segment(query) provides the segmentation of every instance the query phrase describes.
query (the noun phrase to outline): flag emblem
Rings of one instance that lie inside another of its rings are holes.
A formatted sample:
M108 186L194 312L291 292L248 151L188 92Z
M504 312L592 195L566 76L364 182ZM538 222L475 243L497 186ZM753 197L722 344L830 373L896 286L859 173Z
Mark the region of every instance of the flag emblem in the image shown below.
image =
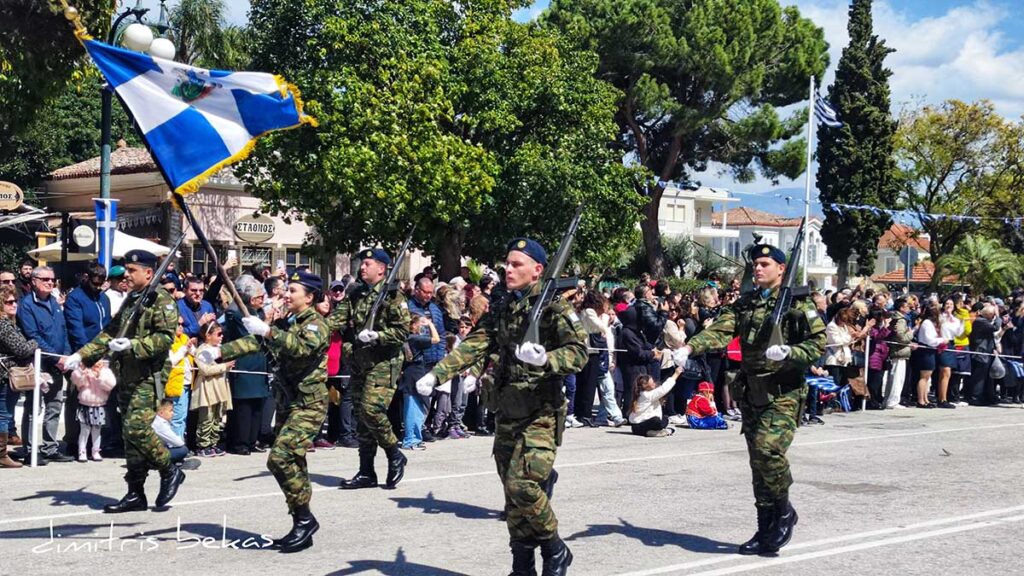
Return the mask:
M193 70L187 70L177 69L175 72L179 78L177 82L170 92L184 102L190 104L207 96L216 88L222 87L222 85L203 79Z

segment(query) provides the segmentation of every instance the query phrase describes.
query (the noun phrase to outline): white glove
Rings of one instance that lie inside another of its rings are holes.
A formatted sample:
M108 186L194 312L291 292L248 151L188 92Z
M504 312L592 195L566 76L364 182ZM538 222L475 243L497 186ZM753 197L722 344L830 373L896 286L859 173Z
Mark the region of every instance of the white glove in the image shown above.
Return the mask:
M423 396L430 396L438 382L438 378L431 372L428 373L416 381L416 387L417 393Z
M787 358L791 351L791 347L787 345L775 345L768 348L765 353L766 358L773 361L782 361Z
M674 363L677 367L684 367L691 353L691 348L688 346L684 346L672 352L672 359Z
M62 366L63 364L63 370L68 371L73 371L81 365L82 358L77 352L63 359Z
M251 334L255 336L266 336L270 330L269 324L255 316L247 316L242 319L243 327Z
M528 342L516 347L516 358L527 364L535 366L544 366L547 362L548 358L544 346L539 344L530 343Z
M367 330L365 329L356 336L360 341L364 343L371 343L377 340L379 336L378 332L371 330Z
M197 362L206 365L211 365L217 363L218 352L215 352L213 348L209 347L204 347L195 355Z
M117 353L118 352L122 352L131 348L131 343L130 339L126 338L116 338L108 342L108 347L110 351Z
M468 394L473 392L477 389L478 381L476 377L471 375L466 375L463 379L464 392Z

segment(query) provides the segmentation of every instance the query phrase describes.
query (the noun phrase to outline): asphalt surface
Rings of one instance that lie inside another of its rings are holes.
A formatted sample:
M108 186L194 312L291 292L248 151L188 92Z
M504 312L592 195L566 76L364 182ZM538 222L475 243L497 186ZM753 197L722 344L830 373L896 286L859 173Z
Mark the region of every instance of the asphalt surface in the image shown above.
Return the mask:
M800 429L790 454L795 482L790 496L801 517L792 544L775 558L737 556L734 547L754 533L755 520L745 448L738 431L696 431L680 428L672 438L650 439L631 436L626 429L569 429L555 465L560 473L554 503L562 535L576 555L570 574L635 576L661 574L901 574L1024 574L1016 553L1024 523L1023 409L1006 407L947 410L909 410L829 415L826 425ZM441 441L410 455L406 478L396 490L337 491L338 479L357 468L357 453L350 449L320 450L308 457L315 490L311 505L322 526L312 549L288 556L260 547L291 527L282 498L260 455L206 458L200 469L191 472L171 506L164 510L109 516L100 509L123 495L122 460L49 465L35 470L0 471L0 574L287 574L381 574L398 576L505 575L510 567L507 532L497 517L503 501L490 456L490 438ZM158 475L152 473L146 490L152 503L158 489Z

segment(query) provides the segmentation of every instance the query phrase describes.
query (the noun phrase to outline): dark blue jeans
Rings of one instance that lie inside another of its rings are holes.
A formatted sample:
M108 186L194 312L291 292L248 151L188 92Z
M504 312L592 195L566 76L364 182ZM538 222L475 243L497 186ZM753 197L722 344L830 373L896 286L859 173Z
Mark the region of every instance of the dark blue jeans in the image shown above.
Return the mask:
M178 447L169 447L170 457L171 462L175 464L181 462L187 457L188 453L188 448L185 446Z
M0 382L0 434L8 433L11 426L13 426L13 413L19 394L11 390L8 384Z

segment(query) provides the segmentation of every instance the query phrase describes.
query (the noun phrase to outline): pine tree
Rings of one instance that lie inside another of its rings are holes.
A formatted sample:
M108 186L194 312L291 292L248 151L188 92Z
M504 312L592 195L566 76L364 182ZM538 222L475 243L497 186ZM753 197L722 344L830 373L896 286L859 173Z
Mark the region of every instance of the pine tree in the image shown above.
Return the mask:
M839 61L835 80L828 92L828 99L837 110L844 125L837 129L821 125L818 130L818 186L825 216L822 234L829 255L839 268L839 286L845 285L850 260L856 258L858 276L873 273L879 236L892 224L887 214L863 210L833 210L828 206L833 203L887 207L895 207L898 191L893 145L897 123L890 114L890 91L888 80L892 73L884 65L885 57L894 51L874 34L871 14L872 0L853 0L850 8L848 28L850 40Z

